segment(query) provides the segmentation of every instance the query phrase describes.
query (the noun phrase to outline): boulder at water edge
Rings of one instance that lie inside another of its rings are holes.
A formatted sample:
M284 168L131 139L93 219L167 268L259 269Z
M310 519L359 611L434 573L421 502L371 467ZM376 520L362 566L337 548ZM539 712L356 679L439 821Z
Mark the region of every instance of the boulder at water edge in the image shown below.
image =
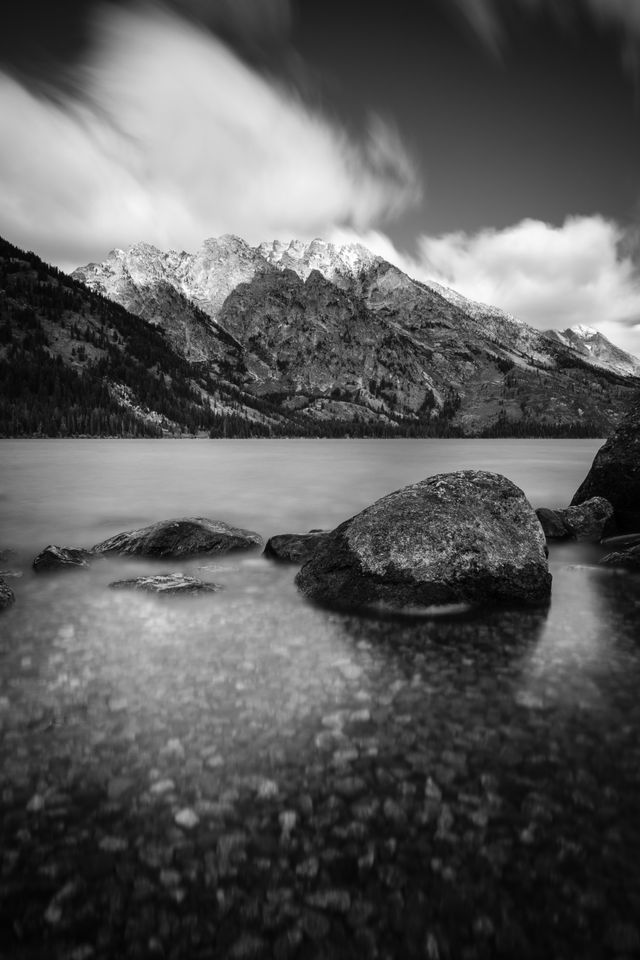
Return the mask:
M0 610L3 610L15 602L15 594L7 584L4 579L0 578Z
M204 581L178 573L168 573L114 581L108 585L113 589L132 589L164 595L184 595L216 592L223 588L212 582Z
M296 583L308 598L346 608L379 607L398 608L461 602L510 602L539 603L550 597L551 581L546 558L544 533L531 506L518 486L499 474L472 470L437 475L387 495L329 533L297 575Z
M39 554L35 558L32 565L35 572L49 572L61 570L89 570L90 563L93 558L90 552L82 549L61 547L54 545L49 545Z
M92 547L92 553L143 556L147 557L170 558L186 557L198 554L214 554L223 553L233 550L245 550L262 546L262 538L256 533L231 526L222 521L211 520L206 518L184 518L164 521L142 528L118 534Z
M264 555L279 562L302 564L308 561L318 546L327 535L327 531L315 531L304 534L282 534L271 537L267 542L264 551Z
M626 415L614 433L598 451L588 474L571 501L572 505L580 504L594 496L605 497L613 505L616 524L621 531L640 531L640 403L636 408Z
M613 507L609 501L602 497L593 497L583 503L562 509L554 510L543 508L536 510L536 514L541 524L547 539L555 539L572 538L578 540L599 541L613 517Z
M600 563L610 566L619 567L631 570L640 570L640 545L635 545L624 550L612 552L606 555L601 559Z

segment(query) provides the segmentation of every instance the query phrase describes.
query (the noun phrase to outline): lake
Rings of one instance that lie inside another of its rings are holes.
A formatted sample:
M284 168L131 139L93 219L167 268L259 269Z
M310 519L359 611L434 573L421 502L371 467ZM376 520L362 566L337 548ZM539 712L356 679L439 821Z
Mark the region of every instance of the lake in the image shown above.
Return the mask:
M592 440L259 441L5 440L0 443L0 549L11 546L16 604L0 616L0 793L1 797L0 956L14 958L401 958L623 958L640 954L640 672L638 576L599 567L600 546L570 543L551 545L552 601L548 610L505 610L418 619L379 620L329 612L303 601L293 582L296 568L271 563L256 553L171 562L113 559L97 562L89 573L34 575L30 561L45 545L88 546L122 530L170 517L207 515L268 535L333 526L385 493L437 472L467 468L496 469L521 486L534 506L566 506L601 444ZM108 582L131 574L180 570L224 585L217 595L174 599L109 591Z

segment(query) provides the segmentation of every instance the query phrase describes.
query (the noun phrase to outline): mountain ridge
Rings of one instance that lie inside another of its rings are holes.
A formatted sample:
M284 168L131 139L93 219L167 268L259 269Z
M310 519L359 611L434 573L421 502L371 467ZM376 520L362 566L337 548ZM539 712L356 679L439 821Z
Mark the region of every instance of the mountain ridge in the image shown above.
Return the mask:
M71 278L4 241L0 242L0 362L12 387L5 386L0 431L7 435L105 434L105 422L127 435L207 434L221 436L601 436L612 430L640 388L640 379L590 362L590 356L493 308L472 305L458 294L416 280L360 245L338 246L322 241L250 245L229 234L205 241L197 252L162 251L147 242L112 251L105 261L77 269ZM30 382L37 394L38 369L47 370L46 383L66 385L49 406L26 388ZM92 398L93 418L83 413L84 396ZM40 420L28 412L35 402Z

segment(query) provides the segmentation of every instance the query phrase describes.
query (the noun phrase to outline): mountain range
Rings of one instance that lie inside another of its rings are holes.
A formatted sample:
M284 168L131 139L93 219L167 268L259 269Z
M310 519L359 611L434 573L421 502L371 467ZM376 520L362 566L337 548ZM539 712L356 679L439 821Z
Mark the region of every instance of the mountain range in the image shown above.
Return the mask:
M79 268L69 277L5 241L0 244L0 364L13 373L3 391L0 430L4 435L103 433L151 435L207 432L214 436L439 436L443 435L600 436L611 431L640 389L640 362L588 328L541 332L496 308L476 303L443 286L417 281L357 243L339 246L320 240L265 243L254 247L230 235L205 241L196 253L161 251L146 242L112 252L102 261ZM41 387L39 417L27 415L31 401L24 385L39 367L60 385L54 399L58 418L50 424ZM90 407L95 417L81 414Z

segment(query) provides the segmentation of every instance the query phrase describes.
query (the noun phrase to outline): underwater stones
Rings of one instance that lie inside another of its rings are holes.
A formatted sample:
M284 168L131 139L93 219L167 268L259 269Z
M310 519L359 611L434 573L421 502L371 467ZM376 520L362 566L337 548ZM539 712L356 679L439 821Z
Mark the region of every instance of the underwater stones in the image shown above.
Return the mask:
M187 557L199 554L217 554L235 550L246 550L261 547L263 540L257 533L232 526L222 521L199 518L184 518L163 521L138 529L120 533L97 544L92 549L92 553L165 558Z
M273 536L267 541L264 551L264 556L282 562L300 564L307 562L313 554L318 546L327 535L325 531L313 531L305 534L282 534Z
M50 572L62 570L88 570L93 557L92 553L84 549L63 547L55 545L47 545L35 558L32 565L35 572Z
M598 451L587 476L574 495L571 504L576 505L596 496L604 497L613 505L615 521L620 531L640 531L640 406L636 405L623 419L614 433Z
M539 521L521 489L500 474L469 470L433 476L385 496L326 535L310 559L297 574L296 584L308 598L346 608L386 607L397 608L461 602L508 602L539 603L548 599L552 585L545 554L545 540Z
M5 609L15 602L15 595L12 589L9 587L4 579L0 577L0 611Z
M110 588L118 590L127 589L138 590L163 595L181 595L211 593L216 592L223 588L215 583L204 581L178 573L153 575L115 581L109 584Z

